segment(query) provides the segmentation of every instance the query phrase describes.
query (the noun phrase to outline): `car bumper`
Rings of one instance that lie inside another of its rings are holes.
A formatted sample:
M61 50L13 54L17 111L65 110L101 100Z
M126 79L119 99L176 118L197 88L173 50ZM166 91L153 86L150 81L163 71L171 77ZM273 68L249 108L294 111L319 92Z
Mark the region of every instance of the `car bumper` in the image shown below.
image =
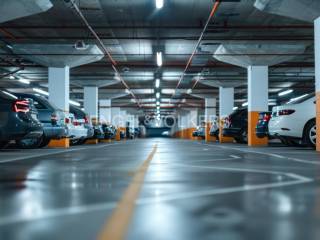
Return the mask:
M50 127L44 127L44 135L46 138L55 139L59 139L63 138L67 136L67 132L65 127L59 126L52 126Z
M297 122L291 119L291 120L287 117L277 117L276 119L269 122L269 135L274 137L278 137L280 136L294 138L298 139L302 139L303 131L303 126L298 126Z
M223 136L228 137L236 137L240 135L241 133L241 129L239 128L226 128L224 129L223 130Z

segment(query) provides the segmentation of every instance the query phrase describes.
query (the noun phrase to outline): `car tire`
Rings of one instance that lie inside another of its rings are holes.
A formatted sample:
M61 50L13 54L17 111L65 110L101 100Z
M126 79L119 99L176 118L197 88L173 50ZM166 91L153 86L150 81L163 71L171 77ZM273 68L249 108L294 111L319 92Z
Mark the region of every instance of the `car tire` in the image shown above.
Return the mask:
M235 139L237 143L247 143L248 141L248 136L247 131L243 130L242 130L239 136L234 138Z
M306 125L304 135L304 139L308 146L314 147L315 149L316 145L316 122L317 121L313 120Z
M47 147L51 140L50 138L42 137L42 140L40 145L38 146L41 148Z
M8 144L10 142L6 141L0 141L0 149L1 149L5 148Z

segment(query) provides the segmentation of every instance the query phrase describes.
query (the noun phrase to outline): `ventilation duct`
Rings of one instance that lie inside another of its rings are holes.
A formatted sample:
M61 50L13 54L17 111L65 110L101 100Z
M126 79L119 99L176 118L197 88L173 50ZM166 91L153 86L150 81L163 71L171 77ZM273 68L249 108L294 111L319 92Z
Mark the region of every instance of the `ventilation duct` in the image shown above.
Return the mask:
M254 6L259 10L274 14L288 17L298 19L304 21L313 22L316 18L320 16L320 5L319 0L256 0Z
M48 10L53 6L50 0L1 0L0 15L0 23L1 23L16 19L32 15L47 11Z

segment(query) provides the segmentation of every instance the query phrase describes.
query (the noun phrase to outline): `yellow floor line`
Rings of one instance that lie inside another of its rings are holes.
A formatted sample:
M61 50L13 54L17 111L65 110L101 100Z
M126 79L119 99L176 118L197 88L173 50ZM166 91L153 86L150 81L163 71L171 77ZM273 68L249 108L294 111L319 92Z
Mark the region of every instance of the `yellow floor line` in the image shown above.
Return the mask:
M152 151L147 158L143 163L136 171L130 184L124 193L116 208L114 210L111 216L106 223L98 237L98 240L123 240L126 236L130 221L134 212L135 204L138 197L143 184L146 173L151 162L157 150L157 144L155 144Z

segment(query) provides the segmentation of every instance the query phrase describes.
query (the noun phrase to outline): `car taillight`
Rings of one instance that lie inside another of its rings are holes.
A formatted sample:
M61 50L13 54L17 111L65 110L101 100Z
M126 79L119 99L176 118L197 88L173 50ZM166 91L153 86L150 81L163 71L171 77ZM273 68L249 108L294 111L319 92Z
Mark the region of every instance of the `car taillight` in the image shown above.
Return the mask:
M287 109L285 110L279 110L278 112L278 116L289 115L293 114L295 111L296 110Z
M79 120L74 120L73 123L74 126L79 126L81 124L77 121Z
M69 124L70 123L70 119L69 118L65 118L65 124Z
M89 120L87 116L84 117L84 122L85 124L89 124Z
M13 111L18 113L21 112L26 113L30 111L29 102L25 100L16 100L13 105Z
M271 115L267 114L265 114L263 118L264 123L265 122L269 122L270 118L271 120Z

